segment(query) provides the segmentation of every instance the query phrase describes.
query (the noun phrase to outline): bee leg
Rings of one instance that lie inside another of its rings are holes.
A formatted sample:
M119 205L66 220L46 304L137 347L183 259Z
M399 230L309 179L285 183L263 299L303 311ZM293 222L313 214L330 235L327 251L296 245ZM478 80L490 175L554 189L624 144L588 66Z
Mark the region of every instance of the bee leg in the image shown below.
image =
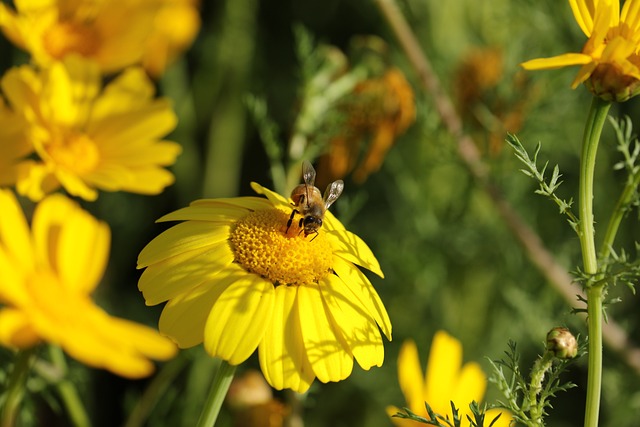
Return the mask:
M287 222L287 227L286 232L288 232L291 225L294 217L296 213L300 213L297 211L299 210L293 209L289 219Z

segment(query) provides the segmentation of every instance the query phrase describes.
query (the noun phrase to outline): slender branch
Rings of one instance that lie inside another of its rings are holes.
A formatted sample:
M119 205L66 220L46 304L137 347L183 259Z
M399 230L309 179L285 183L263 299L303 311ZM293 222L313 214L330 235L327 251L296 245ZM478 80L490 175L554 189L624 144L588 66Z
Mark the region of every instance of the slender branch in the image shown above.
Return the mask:
M434 72L428 59L394 0L374 0L388 22L416 73L425 92L433 98L435 108L447 130L456 140L458 153L464 164L482 189L487 192L497 211L507 226L521 244L529 258L541 273L569 304L575 304L577 294L586 299L586 295L582 294L572 284L573 280L565 268L559 264L544 245L539 236L531 229L503 196L499 189L489 182L488 170L482 159L479 151L470 136L463 131L461 119ZM608 322L603 325L604 338L608 346L619 354L622 359L640 375L640 349L630 342L625 331L609 315Z

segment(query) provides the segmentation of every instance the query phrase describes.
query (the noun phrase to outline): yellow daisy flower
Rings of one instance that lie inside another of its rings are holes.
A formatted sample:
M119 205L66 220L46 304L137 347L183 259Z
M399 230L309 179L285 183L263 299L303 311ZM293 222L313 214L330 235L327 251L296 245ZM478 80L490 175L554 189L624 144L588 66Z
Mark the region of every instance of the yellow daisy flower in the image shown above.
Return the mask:
M568 53L548 58L530 60L521 65L526 69L531 70L560 68L565 66L580 65L580 69L572 85L573 89L584 82L594 94L608 101L624 101L637 94L640 90L640 0L627 0L620 12L620 2L616 0L569 0L576 21L588 39L581 53Z
M382 365L384 353L379 326L387 337L391 340L391 326L386 310L369 280L355 265L362 266L383 277L380 266L368 246L357 236L349 231L328 211L317 234L305 236L296 219L286 228L293 206L283 197L254 183L251 188L268 198L244 197L195 201L190 206L162 217L158 221L185 221L164 232L148 244L139 255L138 268L146 268L138 283L148 306L168 301L159 320L160 331L175 340L181 349L203 343L207 352L234 365L242 363L258 348L260 364L266 379L276 389L289 388L301 393L307 391L316 376L321 382L340 381L351 375L354 357L364 370Z
M176 350L174 344L150 328L130 321L110 316L92 302L90 295L97 285L106 266L109 251L110 231L106 224L98 221L72 201L59 194L49 196L36 206L30 231L27 222L13 193L7 190L0 191L0 302L6 306L0 309L0 344L14 348L29 348L43 341L61 346L69 355L90 366L107 369L121 376L136 378L149 375L155 369L149 358L163 360L173 357Z
M53 64L49 69L38 71L29 66L15 67L6 73L1 82L3 92L14 112L22 117L26 122L23 136L30 146L34 156L23 158L15 165L15 172L11 184L16 184L19 193L36 201L61 186L71 194L93 202L98 197L97 189L109 191L127 191L144 194L157 194L174 181L173 175L162 167L173 164L180 151L180 146L173 142L158 140L174 128L178 121L167 99L154 99L154 86L141 68L129 68L101 89L101 77L95 64L75 56ZM0 146L0 157L8 158L15 149L11 143L5 143ZM6 133L5 129L0 129L0 137Z
M30 53L35 63L44 67L64 58L67 54L74 53L95 61L103 72L114 72L141 61L160 1L142 0L19 0L14 2L15 10L4 3L0 3L0 29L14 44Z
M451 400L456 405L462 420L467 420L466 416L471 415L469 404L473 401L480 403L484 396L487 384L487 379L479 364L470 361L462 366L462 346L460 341L443 331L438 331L434 336L432 343L427 365L426 376L423 375L416 344L411 340L404 341L398 357L398 379L408 407L414 413L421 416L428 417L425 406L425 402L429 404L433 411L437 414L451 418ZM508 427L511 419L507 412L494 409L487 411L485 419L491 421L502 411L501 416L494 426L499 427ZM399 418L392 418L393 423L398 426L407 427L418 425L415 421ZM391 405L386 412L391 416L403 411Z

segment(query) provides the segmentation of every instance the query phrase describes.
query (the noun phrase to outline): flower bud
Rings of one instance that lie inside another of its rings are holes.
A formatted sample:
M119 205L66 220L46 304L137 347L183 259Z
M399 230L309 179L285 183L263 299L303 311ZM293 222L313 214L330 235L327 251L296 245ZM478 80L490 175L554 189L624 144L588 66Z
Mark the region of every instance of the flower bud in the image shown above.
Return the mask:
M604 63L600 63L594 70L588 80L585 81L585 86L595 95L609 102L623 102L640 93L640 82L637 78L626 73L616 64Z
M556 357L562 359L569 359L573 358L577 355L578 349L577 341L568 328L562 327L556 327L548 332L546 341L547 351L551 352Z

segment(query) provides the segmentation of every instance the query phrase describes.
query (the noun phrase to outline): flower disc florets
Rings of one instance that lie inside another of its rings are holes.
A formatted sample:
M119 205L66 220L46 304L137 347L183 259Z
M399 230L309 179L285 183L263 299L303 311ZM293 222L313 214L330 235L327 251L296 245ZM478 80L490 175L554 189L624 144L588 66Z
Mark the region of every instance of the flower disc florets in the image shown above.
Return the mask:
M296 220L287 233L287 222L290 216L281 209L270 209L254 211L239 220L232 228L229 238L236 262L247 270L267 279L276 285L301 285L307 283L317 283L325 276L332 273L332 249L322 229L317 234L305 236L304 232L299 232Z

